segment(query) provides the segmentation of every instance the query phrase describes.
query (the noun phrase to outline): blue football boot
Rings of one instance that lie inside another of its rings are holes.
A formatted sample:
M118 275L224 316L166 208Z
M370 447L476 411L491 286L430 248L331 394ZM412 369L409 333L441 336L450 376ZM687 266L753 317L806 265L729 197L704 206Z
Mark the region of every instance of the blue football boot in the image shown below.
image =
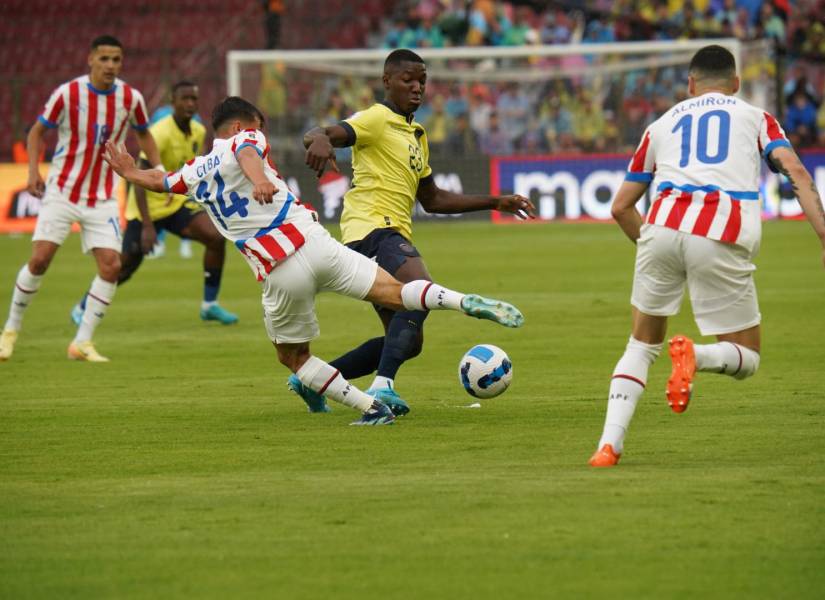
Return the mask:
M390 387L384 388L370 389L365 392L375 398L387 406L395 416L404 416L410 412L410 408L406 402Z
M205 321L217 321L224 325L229 325L237 323L239 319L237 315L229 312L217 304L212 304L206 309L201 309L200 314L200 318Z
M80 302L73 306L70 315L71 321L77 326L79 327L82 321L82 318L84 313L84 309Z
M524 322L524 316L517 308L510 304L499 300L485 298L475 294L469 294L464 296L461 303L462 310L468 315L481 319L485 319L493 321L510 328L517 328L522 326Z
M303 385L297 376L294 374L288 378L287 385L288 389L294 392L300 396L306 404L310 413L323 413L332 412L332 410L326 403L324 396Z
M375 400L372 405L362 416L359 420L351 423L351 425L360 426L371 425L391 425L395 420L395 416L388 406L377 400Z

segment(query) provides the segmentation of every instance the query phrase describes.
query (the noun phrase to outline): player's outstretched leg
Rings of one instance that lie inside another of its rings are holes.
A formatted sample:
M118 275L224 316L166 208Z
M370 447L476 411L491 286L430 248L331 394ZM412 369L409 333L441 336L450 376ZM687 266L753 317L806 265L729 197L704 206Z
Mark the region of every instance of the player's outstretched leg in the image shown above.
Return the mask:
M28 263L20 269L17 275L8 317L0 338L0 361L5 361L11 358L20 328L21 330L24 313L38 291L44 275L35 275L30 270Z
M676 335L669 342L669 350L672 363L672 371L667 383L666 394L669 405L674 412L681 413L687 409L693 390L693 381L696 371L702 371L728 375L738 379L744 379L756 373L760 363L759 353L743 345L728 341L705 345L694 344L691 339L683 335Z
M341 376L340 372L324 361L311 355L307 342L298 344L280 344L276 346L280 362L292 370L302 386L362 412L362 417L352 424L356 425L384 425L393 423L395 417L387 406L357 388Z
M616 466L623 451L623 442L638 401L645 388L649 368L661 351L663 344L647 344L630 337L624 354L615 367L611 381L606 418L602 434L597 450L589 460L590 465L596 467Z
M459 311L477 318L491 320L507 327L516 328L523 325L524 318L521 312L511 304L499 300L489 299L473 294L463 294L446 288L437 283L424 280L418 280L403 284L401 291L401 301L406 310L437 310L442 309Z

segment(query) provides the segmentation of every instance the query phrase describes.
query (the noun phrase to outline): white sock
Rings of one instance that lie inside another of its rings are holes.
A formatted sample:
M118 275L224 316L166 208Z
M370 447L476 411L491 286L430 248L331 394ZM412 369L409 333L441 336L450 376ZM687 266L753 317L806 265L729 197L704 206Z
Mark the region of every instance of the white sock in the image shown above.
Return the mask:
M365 413L373 403L374 399L348 382L337 369L315 356L311 356L297 372L297 376L303 385L338 402L356 409Z
M104 316L108 307L111 303L117 287L117 283L112 283L105 281L96 275L89 289L85 310L83 314L82 320L74 339L75 344L91 340L95 330Z
M381 376L376 376L369 389L371 390L388 388L393 389L394 381L393 379Z
M618 362L614 370L610 387L607 411L603 433L599 442L598 449L605 444L611 444L616 453L621 453L623 449L623 441L631 420L635 411L636 405L645 388L649 368L662 350L662 344L652 345L641 342L631 337L628 343L624 354Z
M694 345L697 371L708 371L728 375L741 380L753 375L758 369L760 362L760 357L759 353L740 345L730 342L720 342L715 344L701 345Z
M15 283L8 319L4 328L8 330L19 331L21 327L24 314L26 309L33 299L34 295L40 287L43 275L33 275L30 271L26 263L18 273Z
M211 307L218 304L218 302L216 301L202 301L201 306L201 310L207 310Z
M407 310L433 310L444 309L460 311L463 294L445 288L436 283L424 280L416 280L403 285L401 292L402 302Z

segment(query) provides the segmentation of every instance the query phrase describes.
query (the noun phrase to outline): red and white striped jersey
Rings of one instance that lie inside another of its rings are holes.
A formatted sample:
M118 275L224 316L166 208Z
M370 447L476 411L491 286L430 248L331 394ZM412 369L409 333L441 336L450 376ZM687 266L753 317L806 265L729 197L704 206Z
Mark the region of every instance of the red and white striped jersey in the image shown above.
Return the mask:
M220 233L235 244L244 256L259 281L263 281L277 263L294 254L304 243L309 228L317 226L315 213L302 206L268 160L270 148L263 133L256 130L246 130L229 139L215 139L210 154L192 159L178 171L167 175L164 182L167 191L190 196L207 207L207 212ZM261 205L252 196L254 186L241 169L236 157L238 152L245 147L253 147L263 161L265 175L278 189L272 203Z
M109 90L101 91L93 87L87 74L61 85L52 93L38 119L46 128L58 128L58 141L49 172L47 186L56 185L71 203L83 203L92 208L96 202L112 198L116 181L114 173L102 158L106 141L122 142L126 135L127 122L133 128L141 130L149 126L145 103L141 93L118 78Z
M728 243L738 244L753 252L758 246L761 234L761 204L759 200L759 180L762 158L767 159L774 148L791 146L774 116L733 96L712 92L680 102L647 128L628 168L626 180L640 182L654 182L655 197L645 222Z

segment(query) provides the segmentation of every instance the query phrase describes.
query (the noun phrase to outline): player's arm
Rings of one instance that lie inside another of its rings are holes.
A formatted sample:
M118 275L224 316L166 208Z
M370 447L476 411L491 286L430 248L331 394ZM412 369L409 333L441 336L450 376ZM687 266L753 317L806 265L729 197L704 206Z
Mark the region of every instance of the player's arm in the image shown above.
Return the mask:
M45 184L39 171L38 163L44 143L44 136L47 129L45 125L39 120L34 123L29 132L27 138L28 168L28 174L27 191L36 197L41 198L45 189Z
M158 149L151 132L147 129L136 129L135 132L140 149L147 158L151 166L156 167L163 168Z
M636 208L636 204L645 193L649 185L649 182L638 182L625 180L615 195L611 209L611 213L613 217L630 240L635 243L641 235L640 230L643 223L642 217Z
M768 158L772 165L789 180L806 217L811 224L823 247L823 264L825 264L825 213L820 196L815 183L809 173L791 147L783 146L771 151Z
M278 192L278 188L266 177L264 169L262 156L258 152L257 148L251 145L245 145L236 152L236 159L244 174L254 186L253 193L253 198L261 204L266 204L271 203L274 195Z
M157 233L150 215L145 188L138 186L134 186L135 197L138 210L141 217L142 226L141 235L141 249L144 254L148 254L157 242ZM152 168L150 164L146 159L140 159L139 167L146 169Z
M106 145L106 150L103 156L104 159L118 175L135 185L156 192L165 192L165 173L158 169L142 169L138 168L133 158L122 144L118 145L110 141Z
M503 196L458 194L439 188L435 183L433 176L429 175L420 180L417 190L417 199L428 213L447 214L452 214L486 210L497 210L513 214L522 219L535 218L535 208L530 200L520 195L509 195Z
M306 133L303 138L303 144L307 150L306 154L305 163L320 177L323 173L328 162L335 171L339 171L335 158L334 148L347 147L353 145L352 134L339 124L326 127L317 127Z

